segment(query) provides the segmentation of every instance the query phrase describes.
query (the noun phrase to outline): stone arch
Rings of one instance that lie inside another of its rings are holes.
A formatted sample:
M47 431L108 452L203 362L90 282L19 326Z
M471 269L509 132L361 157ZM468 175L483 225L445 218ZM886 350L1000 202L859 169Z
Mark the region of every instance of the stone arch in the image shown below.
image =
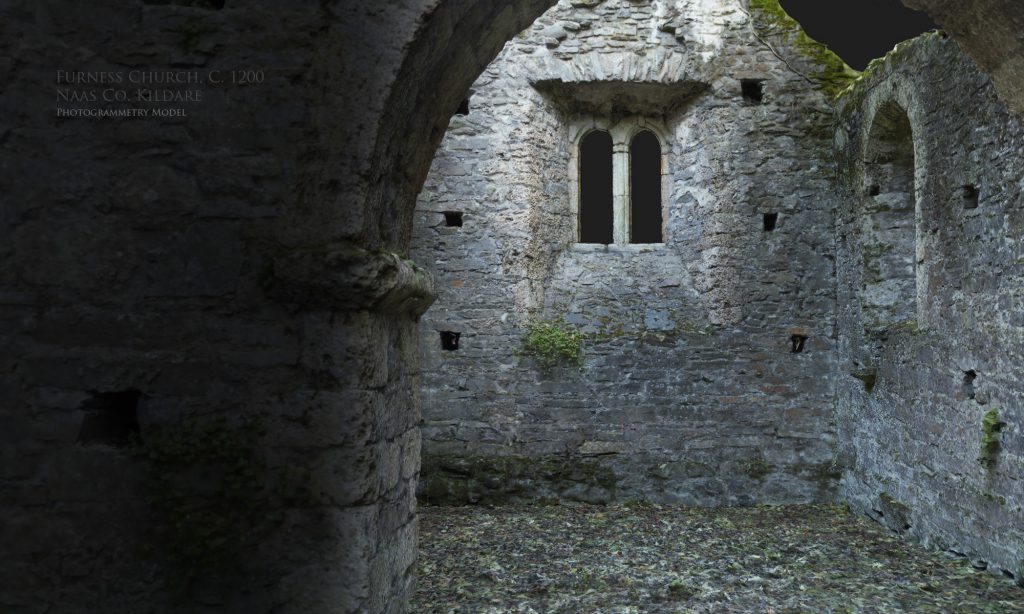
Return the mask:
M389 405L370 395L371 385L358 379L347 396L327 394L332 410L341 406L366 433L379 433L399 415L418 412L412 385L387 378L388 371L414 370L415 353L406 347L415 334L412 325L420 310L403 306L421 277L407 262L378 250L404 251L411 233L414 204L448 120L472 83L507 41L555 4L555 0L424 0L395 7L393 16L373 3L349 2L323 4L323 32L307 45L320 48L309 52L313 69L304 93L315 117L310 121L321 142L302 163L302 182L316 185L303 189L296 213L295 239L318 261L296 259L275 265L275 275L288 277L297 294L321 297L304 308L327 320L330 309L341 313L363 345L390 348L391 360L368 361L361 368L389 385ZM399 501L382 505L383 464L400 475L416 475L416 454L399 459L374 444L344 440L340 451L360 461L346 464L346 486L367 485L367 495L331 509L330 521L316 525L332 538L320 538L302 561L289 562L298 571L284 582L282 611L399 611L411 585L403 567L416 547L413 533L395 533L396 518L412 510ZM1020 29L976 27L979 15L983 24L1014 24L1024 19L1017 0L996 0L979 7L942 0L903 0L906 4L929 11L993 78L1003 99L1020 115L1024 108L1024 43L1013 38ZM343 150L359 140L351 135L365 136L370 146L364 162L353 163ZM343 108L368 107L366 112L338 130L337 101ZM314 239L348 241L359 248L320 250L307 244ZM303 346L304 362L321 351L314 340ZM375 26L380 32L356 32L351 23ZM328 549L344 557L324 568ZM348 80L372 69L380 79ZM341 266L329 271L321 256L333 257ZM283 414L306 400L273 408ZM322 375L316 364L304 364L310 375ZM900 101L914 123L914 107Z
M434 18L415 35L413 44L400 53L405 60L395 82L403 87L393 87L383 112L373 159L374 174L367 181L374 186L361 204L366 221L360 236L367 243L375 247L381 244L402 246L406 244L412 227L411 214L416 193L425 178L432 154L440 141L447 118L445 109L456 105L477 75L484 69L501 45L553 4L555 0L494 0L472 3L451 1L430 4L421 11L422 15L447 15L443 20ZM987 72L1000 67L996 82L1001 94L1009 101L1020 100L1024 78L1024 70L1012 70L1013 66L1023 65L1024 50L1008 55L1002 66L981 61ZM970 18L973 14L971 7L935 0L905 0L906 4L925 9L942 23ZM994 22L1020 20L1021 13L1011 0L1004 0L987 18ZM952 30L953 37L959 40L981 39L986 29L980 29L978 34ZM445 92L434 96L427 93L439 78ZM966 44L967 52L977 59L981 55ZM380 47L392 48L394 44L387 40ZM500 21L506 25L480 28ZM1019 112L1024 107L1010 104ZM474 47L474 41L485 43Z
M870 92L863 102L865 128L857 149L856 173L859 179L858 192L862 257L862 276L858 290L866 354L862 357L867 363L877 365L887 331L895 327L927 328L929 320L927 285L929 263L927 257L931 237L923 231L928 217L935 214L931 203L933 190L929 185L928 161L924 109L916 91L908 84L889 81ZM885 283L886 270L902 267L904 272ZM879 225L898 220L898 224L881 233L877 232ZM877 302L886 293L890 297L888 309ZM867 278L872 271L879 276L877 283ZM903 244L896 252L885 247Z
M424 8L419 18L419 28L408 47L402 51L402 62L382 113L371 165L372 173L363 206L365 221L359 233L373 244L396 247L407 245L412 231L412 219L416 196L425 181L434 153L444 134L449 119L475 80L495 57L505 43L555 4L557 0L486 0L482 2L436 1Z
M862 156L861 217L860 243L862 254L862 270L860 294L862 321L867 335L882 334L891 327L917 323L917 232L919 213L915 176L914 136L909 117L902 106L890 99L878 106L869 126Z

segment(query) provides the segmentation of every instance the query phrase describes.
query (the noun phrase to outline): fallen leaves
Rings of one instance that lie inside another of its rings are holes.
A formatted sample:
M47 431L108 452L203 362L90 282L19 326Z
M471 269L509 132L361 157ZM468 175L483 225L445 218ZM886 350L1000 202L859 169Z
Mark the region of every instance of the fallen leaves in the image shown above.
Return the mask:
M830 505L736 508L706 510L641 504L605 506L421 507L417 590L409 610L414 612L471 613L782 612L1024 612L1024 591L1009 581L971 570L967 562L931 552L897 538L881 526Z

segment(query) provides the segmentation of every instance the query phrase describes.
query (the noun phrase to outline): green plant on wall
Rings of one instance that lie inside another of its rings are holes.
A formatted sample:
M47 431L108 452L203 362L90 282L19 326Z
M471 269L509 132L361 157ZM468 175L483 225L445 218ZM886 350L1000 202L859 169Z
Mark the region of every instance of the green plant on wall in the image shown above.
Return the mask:
M583 362L583 335L579 330L554 320L546 320L528 325L527 332L523 339L522 352L536 359L542 371L547 372L560 365L570 365L581 366Z
M1000 447L999 433L1006 424L1000 421L998 410L994 408L986 412L982 420L982 437L980 447L979 461L985 468L992 468L995 464Z

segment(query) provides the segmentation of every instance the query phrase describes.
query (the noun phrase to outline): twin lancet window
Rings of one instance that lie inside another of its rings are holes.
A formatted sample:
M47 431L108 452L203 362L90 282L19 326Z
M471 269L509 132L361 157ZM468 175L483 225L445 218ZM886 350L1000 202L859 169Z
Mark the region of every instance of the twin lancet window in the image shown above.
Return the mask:
M610 133L603 130L593 130L585 135L580 142L578 171L579 199L579 242L592 244L663 243L662 186L662 148L658 137L650 130L642 130L633 135L629 143L615 143Z

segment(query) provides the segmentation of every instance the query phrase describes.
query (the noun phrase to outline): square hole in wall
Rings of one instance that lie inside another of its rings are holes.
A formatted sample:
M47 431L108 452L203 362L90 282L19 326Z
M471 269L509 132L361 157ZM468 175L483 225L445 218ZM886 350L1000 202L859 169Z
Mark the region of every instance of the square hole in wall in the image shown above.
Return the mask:
M133 437L137 437L140 431L137 413L141 393L138 389L114 392L91 392L89 397L80 407L85 413L77 441L84 444L101 444L113 446L124 446L130 443Z
M961 195L963 203L963 207L966 209L976 209L979 204L980 195L977 187L970 184L962 187L961 191Z
M975 399L975 392L974 383L977 378L977 373L974 369L964 371L964 374L962 384L962 394L965 399Z
M451 331L440 331L440 337L442 349L446 351L455 351L459 349L459 340L462 333Z
M766 232L771 232L775 230L777 226L778 218L778 213L763 213L763 230Z
M445 226L450 227L463 227L463 213L456 211L445 211L443 213L445 221Z
M762 104L764 97L764 81L759 79L741 79L741 88L744 101L750 104Z
M868 196L878 196L880 193L880 184L873 184L868 187Z
M805 344L809 337L807 335L797 334L793 334L790 339L792 347L791 348L791 353L803 353L805 346Z

